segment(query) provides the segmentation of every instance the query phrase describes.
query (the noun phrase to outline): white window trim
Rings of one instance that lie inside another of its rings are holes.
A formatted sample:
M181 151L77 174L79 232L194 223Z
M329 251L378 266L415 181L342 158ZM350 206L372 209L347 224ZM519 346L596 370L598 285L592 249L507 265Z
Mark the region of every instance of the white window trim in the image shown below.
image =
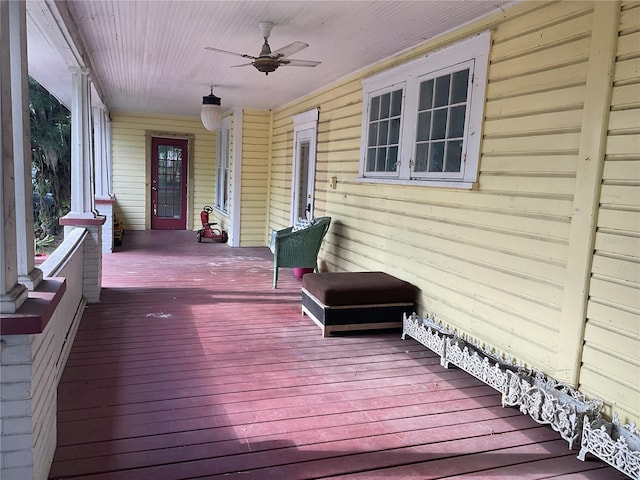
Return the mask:
M307 193L314 199L315 177L315 168L317 153L317 133L319 114L319 109L315 108L293 116L294 132L294 141L291 186L291 203L290 220L292 226L302 214L295 211L296 200L295 196L299 186L297 184L299 175L298 171L301 167L297 151L298 141L301 137L310 141L309 148L310 163L309 166L309 184L307 188ZM310 215L313 216L313 201L311 205Z
M399 66L363 80L363 109L361 131L360 161L358 182L430 186L470 189L476 185L479 164L482 124L485 100L490 42L490 32L486 31L475 36L436 51L416 60ZM464 174L460 179L442 178L436 179L414 178L410 176L409 162L413 159L417 124L417 110L412 106L408 109L408 98L417 105L419 83L425 77L433 77L435 73L441 70L451 70L453 66L469 61L474 61L473 77L469 93L469 115L465 121L467 125L465 150L466 156ZM403 95L398 172L365 172L370 97L393 88L403 88Z
M231 170L229 150L230 134L230 119L228 116L223 118L217 131L216 148L216 178L215 201L214 209L228 217L229 214L230 191L230 178ZM220 180L219 175L221 170L220 166L224 159L225 161L223 149L226 149L226 168L228 173L226 189L227 203L226 210L220 201L223 200L223 193L220 189Z

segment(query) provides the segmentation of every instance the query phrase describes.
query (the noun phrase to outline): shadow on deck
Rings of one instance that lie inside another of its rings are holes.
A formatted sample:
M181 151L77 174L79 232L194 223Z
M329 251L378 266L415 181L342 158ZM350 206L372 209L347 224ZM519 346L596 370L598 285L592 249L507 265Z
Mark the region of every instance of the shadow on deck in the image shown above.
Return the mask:
M198 243L194 232L128 232L117 252L103 257L103 290L100 303L87 307L59 387L58 445L49 478L124 479L128 480L205 478L280 479L361 478L365 479L440 478L611 480L625 477L596 459L581 463L556 432L531 420L513 408L501 408L500 394L459 369L442 369L437 356L412 339L401 340L399 332L353 334L324 338L311 320L301 315L300 280L283 269L277 290L272 290L272 256L267 248L232 248L224 244Z

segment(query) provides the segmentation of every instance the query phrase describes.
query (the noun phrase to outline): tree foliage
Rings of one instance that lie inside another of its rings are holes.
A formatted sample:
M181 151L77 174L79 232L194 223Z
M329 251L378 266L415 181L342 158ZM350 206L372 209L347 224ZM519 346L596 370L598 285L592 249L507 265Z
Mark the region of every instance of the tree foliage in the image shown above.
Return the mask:
M37 209L38 217L34 219L36 224L36 235L41 238L56 233L59 217L64 216L69 210L71 194L71 116L69 110L63 105L36 81L29 77L29 100L32 165L32 179L35 197L42 199ZM53 199L53 205L49 206L44 200L48 193Z

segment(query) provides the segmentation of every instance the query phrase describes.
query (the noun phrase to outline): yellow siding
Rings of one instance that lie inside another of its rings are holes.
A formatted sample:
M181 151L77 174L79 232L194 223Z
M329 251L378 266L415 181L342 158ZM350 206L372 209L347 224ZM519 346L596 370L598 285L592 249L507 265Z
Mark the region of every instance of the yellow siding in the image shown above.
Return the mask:
M500 14L416 48L273 112L268 228L282 228L289 223L293 138L292 116L316 106L320 109L316 174L316 216L329 215L334 219L321 252L321 262L331 271L383 270L416 284L422 290L419 312L432 312L447 323L553 376L570 366L558 364L563 348L561 341L568 261L571 255L572 224L578 167L578 155L585 137L585 111L596 2L523 2ZM361 183L355 182L359 166L363 78L488 28L493 30L478 186L476 191ZM594 263L594 280L588 314L594 329L586 328L581 387L613 404L618 397L625 402L621 409L628 419L640 419L638 396L638 267L640 194L638 190L640 86L638 80L639 65L637 11L636 4L623 6L622 27L630 37L621 36L613 97L618 104L612 109L600 222ZM616 351L602 367L604 351L597 341ZM579 295L570 299L579 311L586 300ZM327 187L332 175L338 178L336 190ZM614 338L627 337L616 350ZM580 341L583 331L571 333ZM607 297L596 303L595 294Z
M269 152L270 111L244 110L243 115L242 178L241 182L240 241L240 246L259 246L264 245L266 228Z
M354 182L358 169L363 76L347 80L330 91L275 112L270 225L275 228L288 223L292 143L291 115L319 104L320 108L317 168L316 212L335 218L323 251L329 270L382 269L418 284L422 290L421 308L437 313L443 320L546 371L552 370L556 351L573 194L590 33L593 16L591 3L541 4L521 6L514 18L494 22L494 30L478 191L362 184ZM427 44L403 56L402 62L422 54L431 48ZM331 176L339 177L336 191L326 187ZM566 18L571 30L549 18ZM472 29L459 36L476 33Z
M637 421L640 416L640 138L640 78L638 69L640 56L640 2L624 3L621 13L609 126L599 208L585 332L585 341L579 388L586 393L604 399L608 406L608 413L617 410L623 422ZM636 65L635 71L629 69L629 65Z
M199 118L168 116L158 116L112 113L112 148L114 193L117 201L115 211L128 230L142 230L150 228L149 175L150 167L146 133L173 135L193 137L188 187L189 202L187 207L188 221L188 228L198 228L200 224L199 214L203 205L212 203L215 183L215 134L204 129Z

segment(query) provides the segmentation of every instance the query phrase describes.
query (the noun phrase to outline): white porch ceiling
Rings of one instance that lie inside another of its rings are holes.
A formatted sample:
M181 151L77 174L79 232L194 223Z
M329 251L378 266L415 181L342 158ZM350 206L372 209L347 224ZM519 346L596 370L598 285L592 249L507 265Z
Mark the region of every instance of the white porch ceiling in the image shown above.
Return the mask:
M68 106L71 96L69 65L77 57L67 38L82 42L89 58L84 57L110 111L186 115L199 115L203 96L209 94L209 85L214 84L214 93L222 99L222 107L226 110L237 106L267 109L285 104L334 81L420 43L503 8L509 1L416 0L340 1L167 1L27 0L29 73ZM262 19L275 23L269 41L273 51L298 40L311 46L291 58L322 61L321 65L313 68L282 67L267 76L250 67L232 68L246 59L205 50L206 45L256 56L260 51L262 40L258 24Z

